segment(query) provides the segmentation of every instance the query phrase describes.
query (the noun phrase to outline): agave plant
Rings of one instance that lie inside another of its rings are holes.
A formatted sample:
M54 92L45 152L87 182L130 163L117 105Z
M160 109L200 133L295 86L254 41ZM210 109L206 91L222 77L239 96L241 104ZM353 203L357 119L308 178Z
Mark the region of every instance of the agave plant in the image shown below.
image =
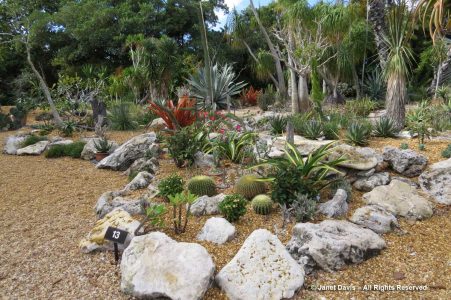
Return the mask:
M375 69L374 71L367 75L365 80L363 84L363 88L365 93L370 99L378 101L378 100L382 100L385 98L386 90L386 84L382 73L379 69Z
M234 132L226 134L223 137L216 139L208 152L216 151L221 158L225 158L235 163L240 163L246 156L247 151L255 144L255 140L256 134L251 132L246 132L241 134L235 131Z
M321 122L317 120L310 120L305 124L304 129L304 136L309 139L313 139L313 140L317 139L322 136L323 130L323 126Z
M374 129L374 135L380 137L395 137L397 132L397 131L391 119L385 117L381 117L375 124Z
M281 115L277 115L273 117L272 117L269 119L271 127L271 132L276 135L281 134L285 131L287 124L288 121L286 117Z
M218 64L214 64L208 71L207 67L198 69L197 73L193 75L187 80L192 89L192 95L198 99L198 108L206 110L226 109L230 104L229 97L239 94L242 89L247 84L242 81L240 82L236 82L237 78L231 65L227 64L220 66ZM211 85L212 91L209 92L207 74L210 74L211 78Z
M346 141L350 144L360 146L364 146L368 144L370 135L371 133L371 127L365 124L358 122L354 122L349 126L347 131L346 134Z

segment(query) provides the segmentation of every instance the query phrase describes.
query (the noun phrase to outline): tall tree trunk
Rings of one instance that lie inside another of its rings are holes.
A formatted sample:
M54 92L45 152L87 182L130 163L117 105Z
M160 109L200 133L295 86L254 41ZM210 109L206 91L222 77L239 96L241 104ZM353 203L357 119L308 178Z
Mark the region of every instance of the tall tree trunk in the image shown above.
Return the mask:
M99 101L97 98L93 98L90 102L93 113L94 125L95 123L97 127L98 126L102 127L105 124L98 124L99 122L103 123L105 119L107 113L105 104L103 101ZM101 115L101 119L100 117Z
M352 68L352 74L355 88L356 92L356 98L359 99L361 95L360 88L360 84L356 68L354 65Z
M274 60L277 78L278 84L278 89L283 98L287 98L287 93L284 75L280 58L278 53L267 32L260 19L252 0L250 0L250 6L254 16L261 31L270 50L272 56Z
M311 110L312 104L309 97L308 90L307 79L305 75L300 75L299 78L298 86L299 92L298 90L299 96L299 101L300 111L303 112L307 112Z
M297 76L295 71L291 69L290 70L290 79L291 97L292 113L295 114L300 112L299 97L298 93L298 89Z
M387 112L387 116L395 125L396 129L400 130L404 128L405 120L405 115L406 91L406 82L405 77L401 76L399 77L392 74L388 79L387 85L386 106Z
M384 71L387 60L387 46L384 37L387 33L386 14L386 5L385 0L369 0L369 4L368 19L373 31L375 38L376 45L381 68Z
M54 120L54 121L57 126L62 126L63 122L58 112L51 96L50 90L49 89L44 79L36 68L31 58L30 47L28 43L28 41L25 46L26 46L27 57L27 61L36 77L37 77L42 90L49 104Z

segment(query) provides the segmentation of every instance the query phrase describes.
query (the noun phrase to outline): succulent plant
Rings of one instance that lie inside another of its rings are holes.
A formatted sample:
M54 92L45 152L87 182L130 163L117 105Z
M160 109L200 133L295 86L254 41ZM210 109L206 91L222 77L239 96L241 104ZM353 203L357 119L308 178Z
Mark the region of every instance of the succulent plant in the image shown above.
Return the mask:
M187 187L190 192L196 195L201 196L207 195L208 196L213 196L217 194L215 181L210 177L202 175L201 175L191 178L188 182Z
M251 202L252 207L256 214L267 215L272 211L273 202L269 196L262 194L261 194L254 197Z
M261 181L258 181L259 177L249 174L251 175L245 175L240 178L237 183L235 187L235 192L243 196L249 200L256 196L257 195L265 193L266 189L265 183Z

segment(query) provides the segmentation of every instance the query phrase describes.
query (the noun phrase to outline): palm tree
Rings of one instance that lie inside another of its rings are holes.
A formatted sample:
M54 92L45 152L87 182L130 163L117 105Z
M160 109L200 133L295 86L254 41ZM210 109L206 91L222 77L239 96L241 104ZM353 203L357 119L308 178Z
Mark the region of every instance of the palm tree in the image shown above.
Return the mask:
M413 54L409 44L412 30L409 16L404 1L391 9L388 18L388 28L387 35L383 36L386 44L386 54L387 60L384 72L387 82L386 105L387 113L387 117L392 120L397 129L403 129L405 121L405 104L407 99L406 83L411 67L411 63L413 59Z
M386 4L387 0L367 0L369 9L367 12L368 21L371 25L375 39L381 69L385 69L385 67L387 60L387 47L386 42L384 37L386 36L388 32L386 20L386 12L387 14Z

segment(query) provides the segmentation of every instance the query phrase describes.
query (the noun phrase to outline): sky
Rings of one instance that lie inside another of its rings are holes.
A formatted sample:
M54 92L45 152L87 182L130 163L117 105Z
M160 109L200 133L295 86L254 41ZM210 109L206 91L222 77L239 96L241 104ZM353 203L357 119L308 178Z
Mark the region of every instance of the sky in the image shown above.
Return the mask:
M249 0L224 0L225 4L229 7L229 11L232 11L234 7L239 11L244 9L245 8L249 5ZM223 27L226 23L227 19L227 15L221 10L216 12L219 21L217 27L216 25L215 29L219 29ZM254 5L257 7L263 6L268 4L269 3L273 1L271 0L254 0Z

